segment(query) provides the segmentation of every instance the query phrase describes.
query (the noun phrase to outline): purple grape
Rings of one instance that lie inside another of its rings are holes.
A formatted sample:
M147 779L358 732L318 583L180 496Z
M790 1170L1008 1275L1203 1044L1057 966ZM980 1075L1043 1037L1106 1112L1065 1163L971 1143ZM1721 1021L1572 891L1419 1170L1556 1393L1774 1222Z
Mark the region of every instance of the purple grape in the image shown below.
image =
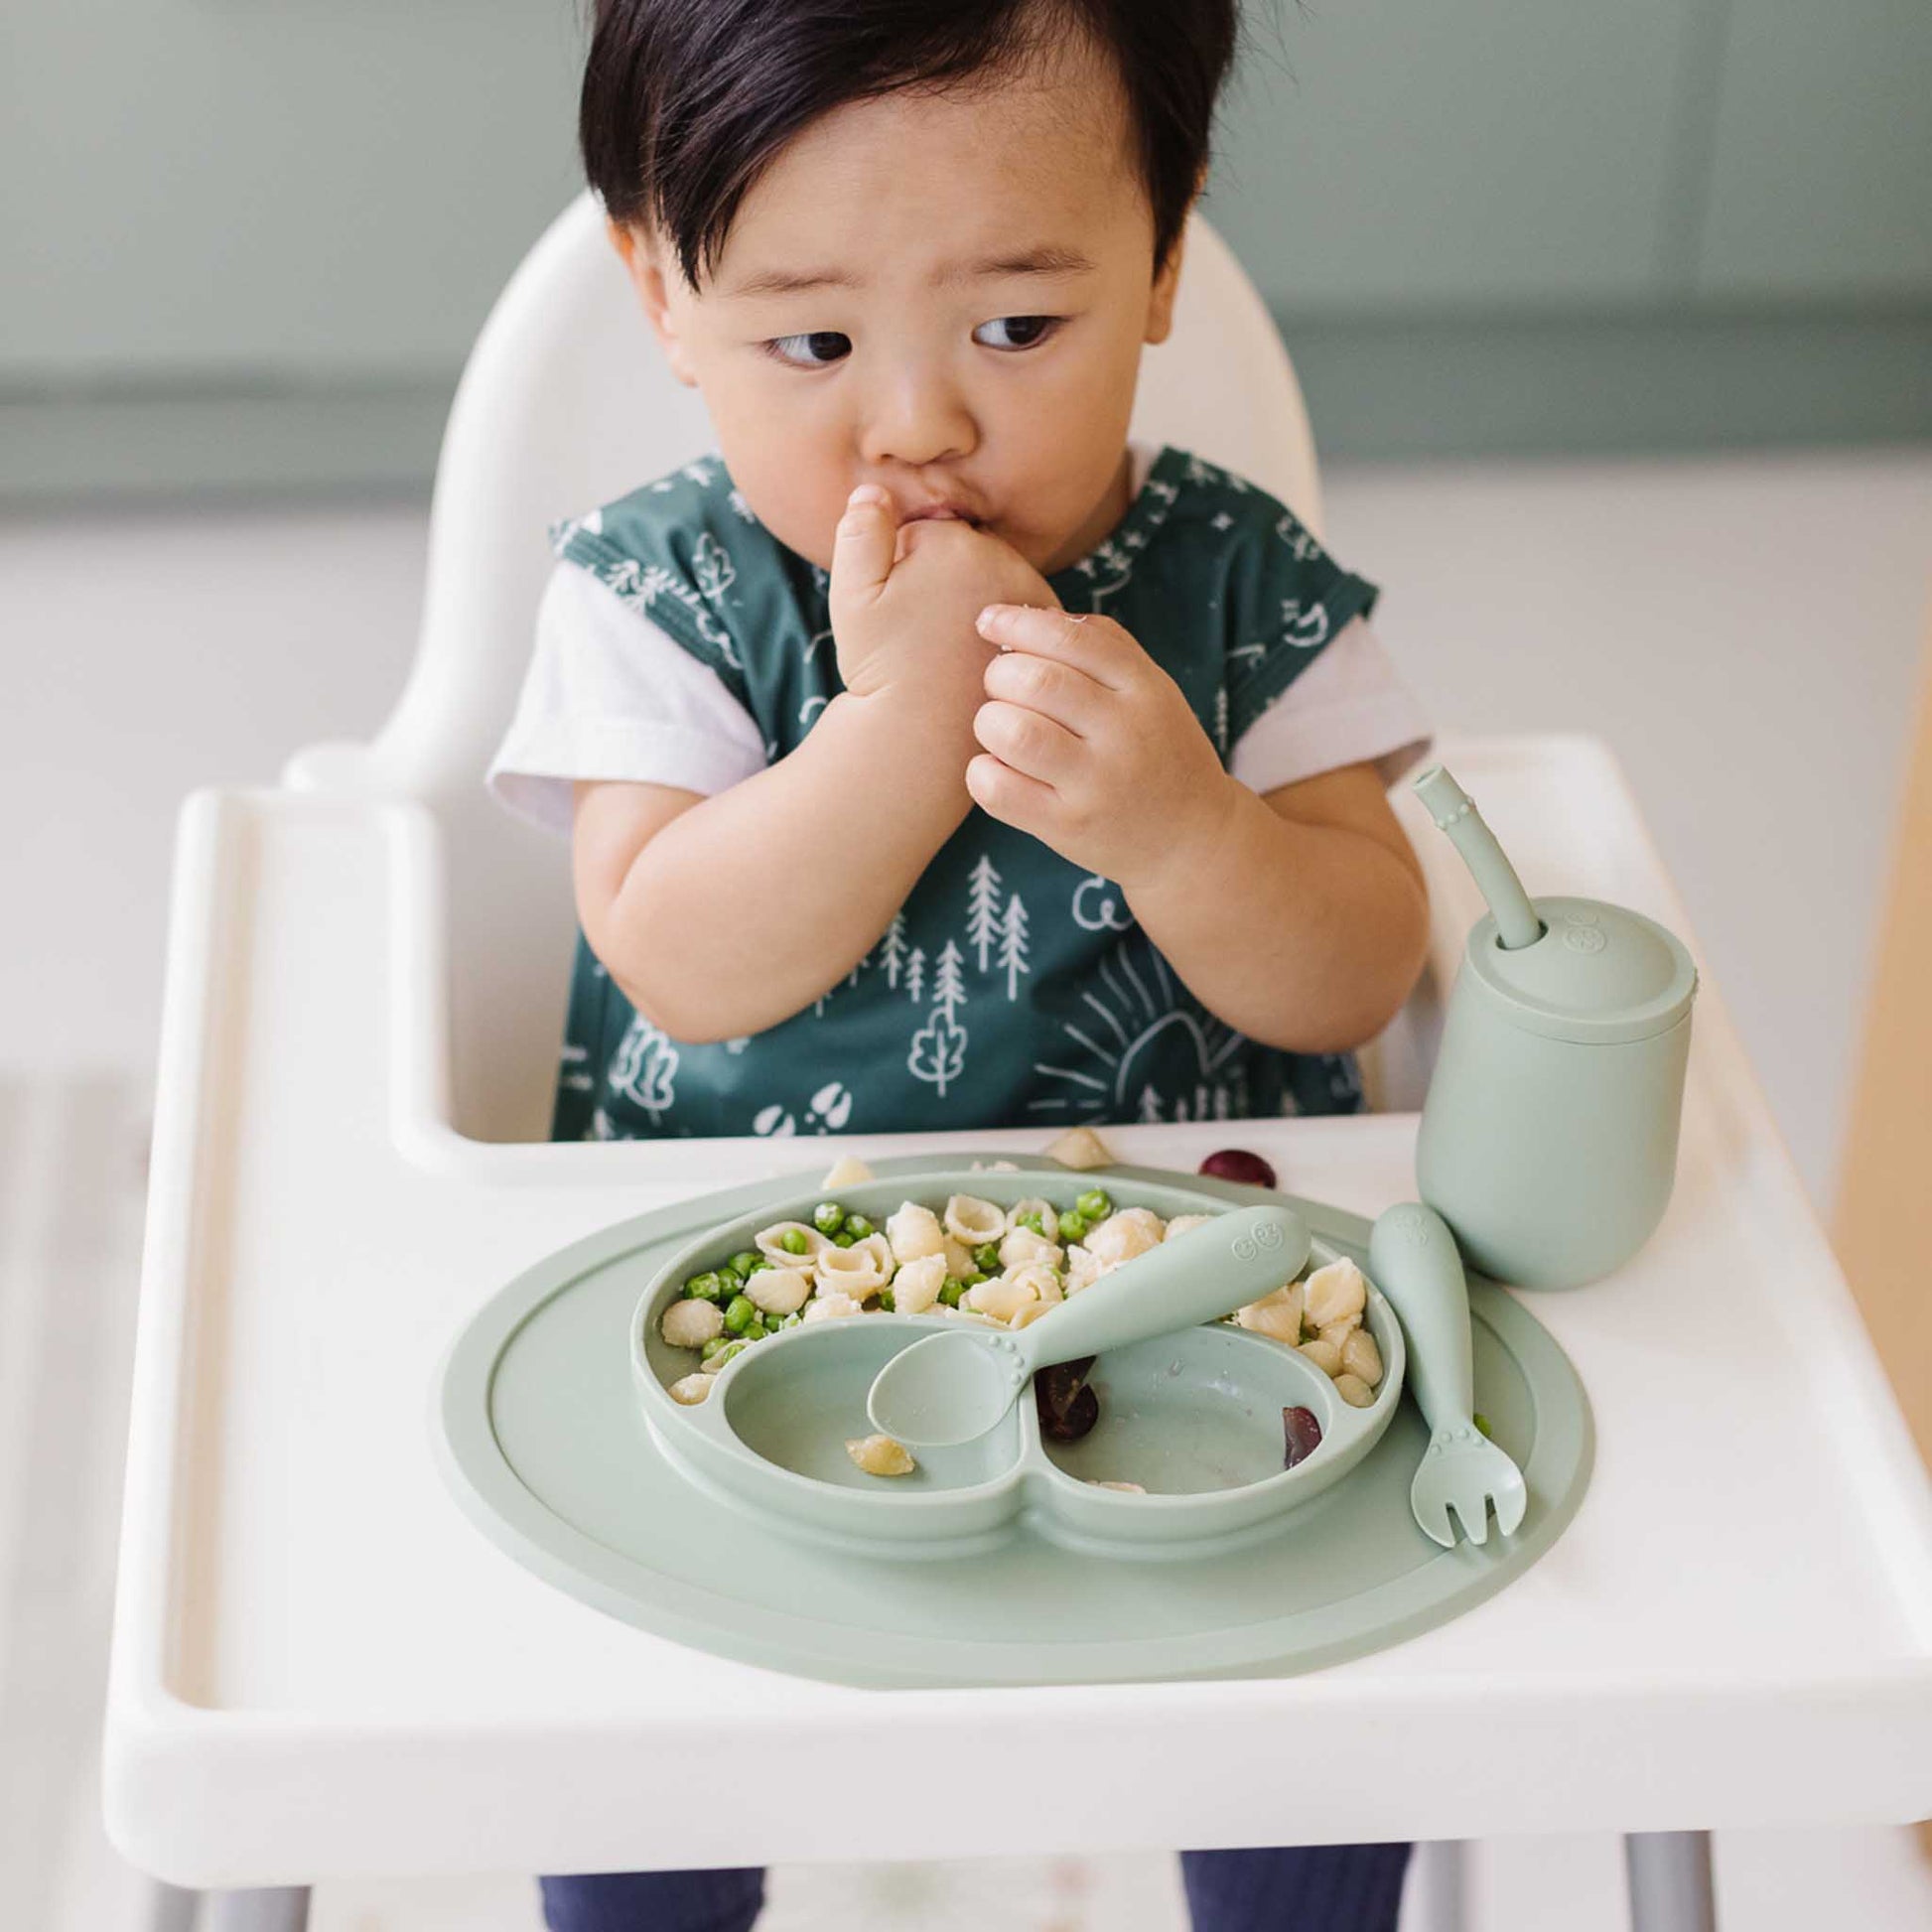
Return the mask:
M1293 1469L1318 1448L1322 1438L1319 1422L1311 1410L1300 1406L1283 1408L1283 1418L1286 1442L1285 1468Z
M1042 1432L1050 1441L1071 1442L1080 1440L1095 1427L1101 1415L1096 1391L1083 1379L1093 1364L1093 1356L1041 1370L1035 1375L1034 1386L1036 1410Z
M1202 1161L1197 1171L1201 1174L1270 1189L1277 1185L1277 1177L1274 1168L1262 1157L1246 1150L1228 1149L1212 1153Z

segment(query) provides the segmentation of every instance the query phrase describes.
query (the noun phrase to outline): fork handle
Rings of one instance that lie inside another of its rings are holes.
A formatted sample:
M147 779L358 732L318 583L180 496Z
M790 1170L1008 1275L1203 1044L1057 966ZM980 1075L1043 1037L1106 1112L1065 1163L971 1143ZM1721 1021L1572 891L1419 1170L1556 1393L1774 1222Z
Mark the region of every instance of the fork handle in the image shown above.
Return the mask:
M1434 1437L1442 1429L1471 1424L1473 1397L1471 1340L1466 1280L1454 1237L1440 1215L1422 1203L1405 1203L1386 1210L1372 1225L1368 1275L1400 1316L1408 1346L1408 1384Z

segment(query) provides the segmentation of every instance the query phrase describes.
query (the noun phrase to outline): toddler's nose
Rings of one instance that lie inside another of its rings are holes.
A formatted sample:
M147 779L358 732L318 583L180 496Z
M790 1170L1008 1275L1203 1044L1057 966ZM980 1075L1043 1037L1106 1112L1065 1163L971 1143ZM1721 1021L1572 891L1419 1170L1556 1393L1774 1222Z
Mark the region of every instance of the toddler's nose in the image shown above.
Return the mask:
M863 463L871 472L898 469L915 472L968 456L976 442L973 420L957 391L927 374L901 379L875 392L860 445Z

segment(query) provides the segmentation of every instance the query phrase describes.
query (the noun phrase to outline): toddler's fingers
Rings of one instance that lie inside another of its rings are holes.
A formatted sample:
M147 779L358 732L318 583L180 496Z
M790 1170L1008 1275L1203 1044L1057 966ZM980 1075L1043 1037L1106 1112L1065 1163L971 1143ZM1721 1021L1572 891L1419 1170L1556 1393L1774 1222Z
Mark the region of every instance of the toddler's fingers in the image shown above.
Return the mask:
M828 594L834 604L853 599L867 601L881 589L893 571L897 526L888 492L877 485L866 484L853 491L836 530Z
M1072 615L1059 608L1045 609L1016 604L994 604L982 609L975 623L981 635L1004 650L1030 651L1067 664L1108 689L1129 689L1134 675L1133 654L1124 647L1136 641L1113 620L1094 614Z

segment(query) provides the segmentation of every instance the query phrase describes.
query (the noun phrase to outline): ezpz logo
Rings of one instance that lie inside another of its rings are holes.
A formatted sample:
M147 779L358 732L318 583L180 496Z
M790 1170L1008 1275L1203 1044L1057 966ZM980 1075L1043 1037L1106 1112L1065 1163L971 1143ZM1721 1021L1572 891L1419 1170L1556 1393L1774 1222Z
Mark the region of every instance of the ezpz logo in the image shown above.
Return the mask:
M1236 1238L1230 1247L1234 1258L1243 1261L1254 1260L1258 1255L1278 1250L1283 1246L1284 1236L1279 1224L1272 1222L1260 1223L1251 1233Z

